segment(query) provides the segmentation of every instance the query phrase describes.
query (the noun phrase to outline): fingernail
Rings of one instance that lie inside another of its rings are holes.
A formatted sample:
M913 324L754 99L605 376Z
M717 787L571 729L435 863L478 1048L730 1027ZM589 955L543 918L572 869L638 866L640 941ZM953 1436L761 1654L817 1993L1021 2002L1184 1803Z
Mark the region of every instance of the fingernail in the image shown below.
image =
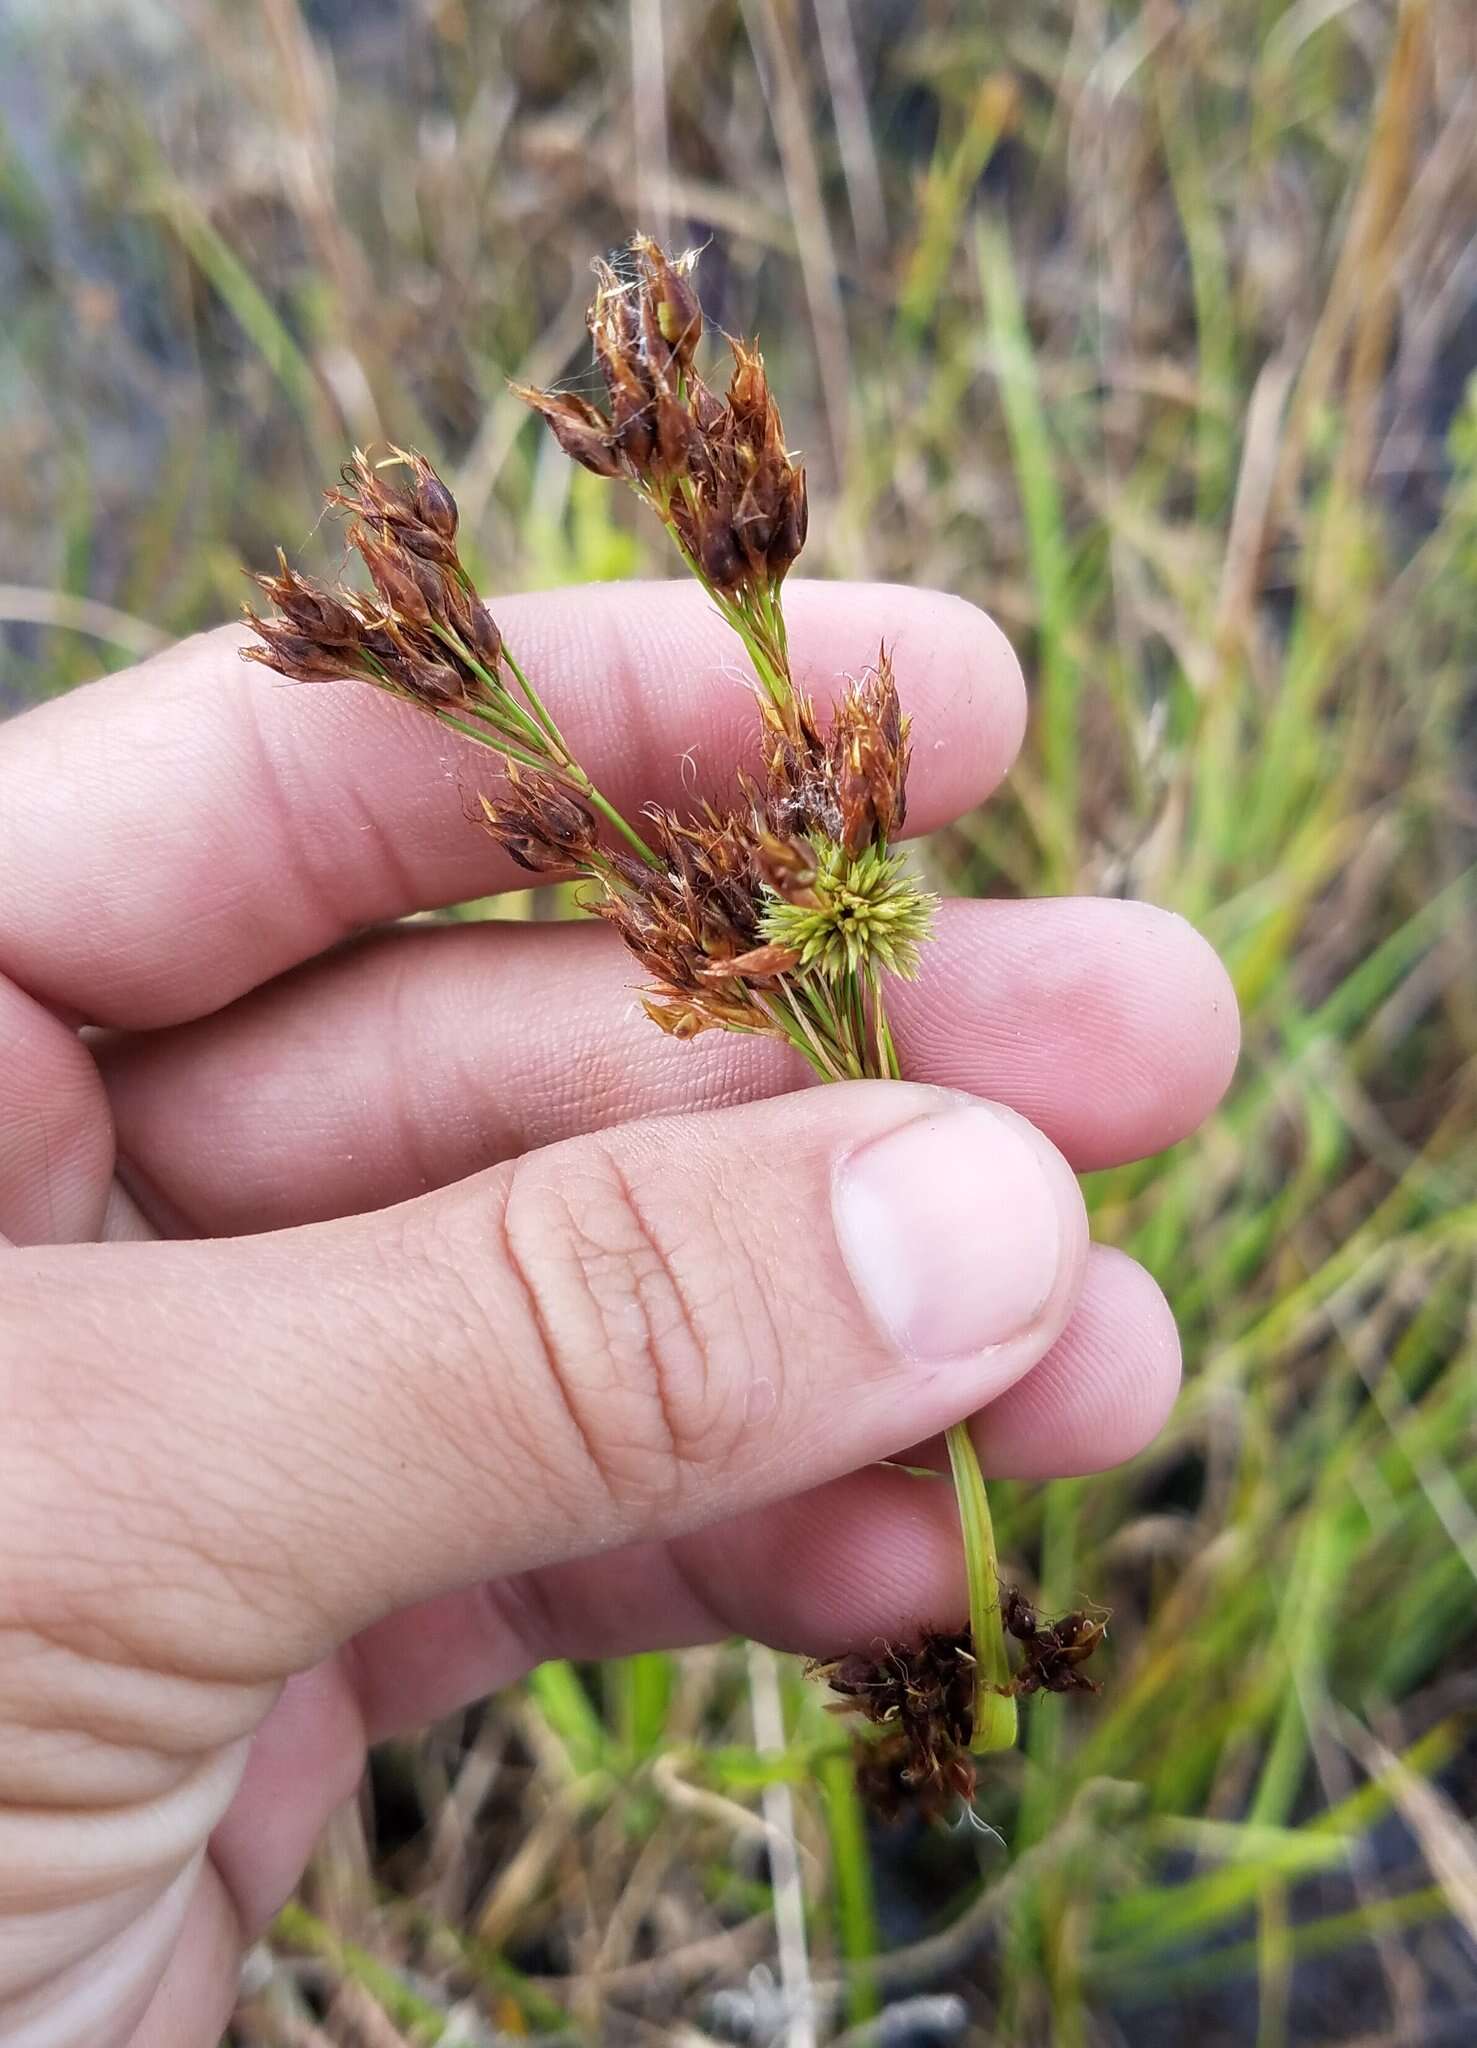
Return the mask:
M920 1363L943 1363L999 1345L1026 1330L1042 1311L1056 1281L1062 1241L1057 1204L1036 1150L1017 1126L985 1108L964 1106L921 1118L866 1145L840 1164L833 1186L834 1219L840 1246L858 1292L887 1338Z

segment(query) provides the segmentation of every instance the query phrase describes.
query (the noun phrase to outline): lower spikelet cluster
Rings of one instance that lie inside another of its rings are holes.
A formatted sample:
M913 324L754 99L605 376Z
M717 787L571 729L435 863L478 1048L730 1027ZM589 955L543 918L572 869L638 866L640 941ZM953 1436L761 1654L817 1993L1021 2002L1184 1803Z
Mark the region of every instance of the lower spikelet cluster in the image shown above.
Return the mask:
M954 1632L925 1631L914 1644L877 1644L873 1654L854 1653L828 1662L812 1661L807 1671L840 1695L829 1711L858 1716L881 1732L857 1740L857 1786L871 1808L886 1820L914 1808L939 1818L973 1799L977 1771L971 1752L977 1697L972 1633ZM1079 1610L1045 1622L1017 1588L1006 1589L999 1612L1002 1625L1018 1646L1018 1665L1003 1691L1019 1697L1041 1692L1093 1692L1099 1688L1081 1667L1105 1639L1106 1616Z
M950 1633L930 1631L912 1645L882 1644L873 1657L859 1652L828 1662L811 1662L807 1671L841 1696L831 1707L832 1712L858 1715L882 1732L857 1744L858 1787L870 1807L886 1820L914 1807L937 1819L973 1798L977 1773L970 1751L974 1720L975 1664L969 1631Z

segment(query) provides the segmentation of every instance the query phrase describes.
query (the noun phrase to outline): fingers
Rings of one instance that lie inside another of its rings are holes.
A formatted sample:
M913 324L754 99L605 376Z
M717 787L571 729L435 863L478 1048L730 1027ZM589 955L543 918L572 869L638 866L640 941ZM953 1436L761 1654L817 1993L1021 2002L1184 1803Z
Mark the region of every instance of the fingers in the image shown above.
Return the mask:
M82 1242L99 1234L113 1168L113 1134L106 1096L96 1065L76 1033L11 984L0 978L0 1234L20 1244Z
M450 1713L551 1656L598 1660L644 1648L675 1648L737 1634L806 1654L824 1654L960 1619L967 1596L957 1514L941 1442L915 1453L939 1466L937 1482L885 1467L854 1473L743 1517L663 1543L565 1564L444 1597L382 1622L357 1640L351 1661L355 1690L370 1742ZM1124 1254L1093 1247L1070 1322L1043 1359L975 1416L974 1433L988 1477L1043 1478L1104 1470L1148 1447L1164 1421L1179 1385L1180 1351L1169 1308L1152 1279Z
M452 1593L386 1619L359 1636L345 1656L291 1681L256 1744L241 1795L212 1845L250 1929L264 1922L288 1892L326 1815L353 1789L365 1745L450 1714L550 1657L594 1659L743 1635L803 1653L825 1654L908 1636L925 1625L952 1626L966 1613L966 1588L955 1501L947 1479L923 1480L875 1466L669 1543L640 1545ZM1149 1277L1120 1254L1093 1248L1072 1319L1045 1359L977 1417L975 1430L992 1475L1017 1476L1095 1469L1146 1446L1173 1398L1180 1362L1167 1306Z
M944 1624L964 1612L965 1598L957 1522L950 1487L875 1468L670 1545L653 1543L482 1585L421 1604L362 1633L345 1656L291 1681L258 1738L240 1798L212 1843L249 1929L265 1922L288 1893L329 1812L354 1787L365 1744L429 1723L509 1684L549 1657L597 1658L712 1641L737 1633L816 1654L909 1630L922 1612Z
M1239 1049L1239 1016L1234 988L1216 953L1184 919L1146 904L1122 900L1066 899L950 906L945 943L925 950L919 981L899 987L891 1003L912 1071L940 1085L973 1091L988 1073L987 1093L1038 1124L1083 1172L1158 1152L1194 1131L1220 1100L1231 1080Z
M1178 1334L1168 1302L1150 1275L1132 1259L1113 1248L1093 1246L1079 1303L1062 1337L1039 1364L1010 1387L976 1419L974 1434L985 1475L1035 1480L1069 1477L1107 1470L1130 1459L1153 1442L1168 1417L1181 1384L1181 1354ZM939 1464L947 1462L940 1444Z
M247 1232L351 1213L409 1197L520 1153L637 1117L760 1098L797 1085L803 1074L783 1049L715 1033L684 1047L654 1031L633 1000L634 963L603 926L493 926L390 932L255 992L220 1015L167 1033L124 1037L98 1048L129 1180L162 1227L177 1234ZM1186 1136L1220 1098L1235 1059L1236 1000L1215 954L1184 921L1139 903L1090 899L1029 902L947 903L918 984L895 984L888 997L908 1076L1002 1102L1033 1120L1080 1171L1140 1156Z
M141 1644L170 1670L204 1667L244 1683L302 1666L375 1616L456 1586L629 1542L671 1536L821 1483L939 1430L1010 1385L1056 1341L1076 1297L1087 1245L1080 1193L1061 1155L1011 1113L902 1083L835 1086L732 1110L653 1121L555 1147L421 1201L364 1218L239 1241L14 1251L0 1308L0 1392L11 1421L0 1455L0 1547L8 1557L9 1596Z
M350 1668L367 1739L372 1742L455 1711L551 1656L591 1660L742 1635L800 1653L823 1654L962 1616L967 1596L956 1507L940 1443L936 1483L890 1467L873 1467L673 1541L630 1548L459 1591L390 1617L355 1640ZM1091 1247L1076 1308L1060 1338L1040 1362L975 1416L974 1433L988 1477L1044 1479L1105 1470L1149 1447L1171 1409L1180 1380L1180 1348L1167 1302L1149 1275L1121 1252ZM336 1713L336 1740L345 1737L343 1714ZM315 1682L310 1695L333 1690Z
M32 711L0 731L0 968L34 996L98 1022L139 1029L204 1014L363 925L519 882L505 855L467 821L470 794L497 772L484 751L360 684L291 685L239 661L240 631L202 635L134 670ZM752 762L756 718L730 635L697 586L636 584L498 600L497 618L587 767L620 806L727 791L737 763ZM795 583L785 593L798 681L823 702L887 640L916 733L909 822L927 830L980 801L1010 765L1023 729L1024 696L1018 667L997 628L962 600L895 587Z
M236 1904L208 1861L201 1870L173 1953L141 2017L131 2030L122 2031L123 2014L115 2007L109 2013L113 2039L126 2040L129 2048L196 2048L199 2043L217 2040L228 2026L239 1988L244 1937ZM277 1903L285 1899L300 1874L310 1848L334 1808L324 1805L291 1881ZM77 2038L99 2038L88 2033Z

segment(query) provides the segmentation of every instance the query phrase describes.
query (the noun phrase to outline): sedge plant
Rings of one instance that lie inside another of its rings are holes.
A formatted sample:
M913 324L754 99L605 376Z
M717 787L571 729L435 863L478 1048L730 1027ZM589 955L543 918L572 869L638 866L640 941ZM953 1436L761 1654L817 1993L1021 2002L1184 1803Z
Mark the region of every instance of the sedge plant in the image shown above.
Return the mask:
M588 907L614 926L649 978L641 1000L650 1019L681 1041L718 1029L783 1040L822 1081L902 1076L886 1005L889 979L915 973L935 905L894 847L906 817L910 737L885 644L864 676L849 681L824 728L792 672L781 591L807 533L805 470L788 448L759 350L732 339L733 368L722 396L700 375L695 358L705 327L691 266L638 235L628 278L601 262L588 322L607 399L603 410L579 395L516 387L572 458L598 475L627 484L652 511L741 644L755 675L762 772L737 780L731 803L684 816L653 806L631 820L594 784L481 600L458 555L456 502L424 456L397 448L379 465L357 450L329 497L369 575L371 592L313 584L279 556L277 573L257 578L277 615L248 614L258 636L244 654L294 679L358 678L416 705L498 757L503 773L495 794L480 797L481 823L527 871L586 883ZM1102 1631L1079 1616L1042 1627L1019 1601L1003 1600L987 1495L970 1431L962 1422L947 1437L967 1565L969 1630L815 1666L851 1707L885 1729L867 1748L866 1781L884 1805L897 1795L938 1807L973 1790L973 1755L1014 1745L1019 1691L1086 1685L1077 1668ZM1005 1643L1007 1617L1024 1656L1013 1674Z

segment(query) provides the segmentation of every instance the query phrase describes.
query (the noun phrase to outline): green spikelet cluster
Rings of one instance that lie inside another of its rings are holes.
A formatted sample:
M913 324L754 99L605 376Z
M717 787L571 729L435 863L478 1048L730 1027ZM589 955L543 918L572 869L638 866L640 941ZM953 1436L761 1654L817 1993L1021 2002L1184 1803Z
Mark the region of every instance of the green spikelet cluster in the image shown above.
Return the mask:
M931 935L936 898L922 890L902 855L875 844L852 856L834 841L815 839L816 874L806 902L789 901L777 895L769 901L760 924L764 940L795 951L801 970L813 968L830 979L853 973L873 983L882 972L910 980L917 975L920 948Z

